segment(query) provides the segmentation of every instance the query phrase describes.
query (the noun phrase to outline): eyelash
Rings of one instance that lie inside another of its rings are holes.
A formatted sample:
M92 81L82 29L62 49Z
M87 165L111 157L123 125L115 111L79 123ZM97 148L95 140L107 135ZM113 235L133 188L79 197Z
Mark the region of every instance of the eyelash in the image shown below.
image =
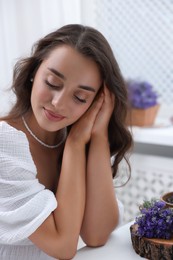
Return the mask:
M49 87L53 88L57 88L57 89L61 87L57 85L56 86L51 84L50 84L46 79L45 82Z
M86 103L86 100L84 99L82 99L74 95L74 96L77 100L78 101L82 103Z
M50 88L55 89L56 88L57 89L61 87L59 86L55 85L57 86L50 84L46 79L45 82ZM78 96L74 95L74 98L81 103L86 103L86 100L84 99L79 98Z

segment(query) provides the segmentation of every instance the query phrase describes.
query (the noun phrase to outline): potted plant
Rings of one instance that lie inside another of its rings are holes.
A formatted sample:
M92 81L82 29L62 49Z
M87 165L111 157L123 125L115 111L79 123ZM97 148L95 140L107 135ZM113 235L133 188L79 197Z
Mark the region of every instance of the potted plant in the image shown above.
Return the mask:
M127 82L128 95L129 101L129 109L127 119L127 125L145 126L149 126L153 125L156 116L159 108L158 99L158 95L151 84L145 81L135 81L131 80Z
M132 245L136 253L145 258L150 259L162 259L169 260L173 259L172 257L173 247L173 208L167 205L167 202L163 201L169 197L170 197L172 202L172 192L164 195L160 200L152 199L150 201L146 201L139 206L140 214L136 218L134 224L130 228L131 235Z

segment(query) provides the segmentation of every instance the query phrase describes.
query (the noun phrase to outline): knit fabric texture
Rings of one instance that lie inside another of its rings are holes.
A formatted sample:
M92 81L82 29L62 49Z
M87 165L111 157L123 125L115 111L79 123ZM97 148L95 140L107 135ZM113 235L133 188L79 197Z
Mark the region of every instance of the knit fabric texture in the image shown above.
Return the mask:
M30 152L28 141L25 134L21 131L19 131L3 121L0 124L0 259L7 259L5 260L14 259L34 259L53 259L40 251L28 238L45 220L57 206L57 201L54 194L38 181L37 176L36 178L37 171Z

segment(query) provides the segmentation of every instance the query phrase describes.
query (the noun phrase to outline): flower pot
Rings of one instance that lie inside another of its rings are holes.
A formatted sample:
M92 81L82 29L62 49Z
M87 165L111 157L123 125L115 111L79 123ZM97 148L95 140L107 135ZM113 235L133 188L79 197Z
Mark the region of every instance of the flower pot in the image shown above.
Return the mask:
M127 120L126 121L128 125L133 126L151 126L153 125L158 111L160 106L159 104L156 105L145 109L131 108L129 111L127 116Z

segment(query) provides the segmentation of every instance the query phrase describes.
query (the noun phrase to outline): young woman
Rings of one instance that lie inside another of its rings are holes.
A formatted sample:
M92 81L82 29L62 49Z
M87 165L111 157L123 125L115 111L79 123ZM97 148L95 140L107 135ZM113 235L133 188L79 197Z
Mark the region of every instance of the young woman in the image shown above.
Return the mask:
M76 254L79 235L87 245L93 247L104 245L108 238L119 222L119 209L113 186L112 178L116 175L119 162L124 158L132 143L131 136L125 125L125 121L127 106L127 94L124 82L110 46L102 34L93 28L80 25L67 25L41 39L35 46L31 56L18 62L15 67L12 87L16 96L16 103L7 116L1 118L0 129L0 259L12 260L55 259L70 259ZM111 167L110 158L115 154L115 160Z

